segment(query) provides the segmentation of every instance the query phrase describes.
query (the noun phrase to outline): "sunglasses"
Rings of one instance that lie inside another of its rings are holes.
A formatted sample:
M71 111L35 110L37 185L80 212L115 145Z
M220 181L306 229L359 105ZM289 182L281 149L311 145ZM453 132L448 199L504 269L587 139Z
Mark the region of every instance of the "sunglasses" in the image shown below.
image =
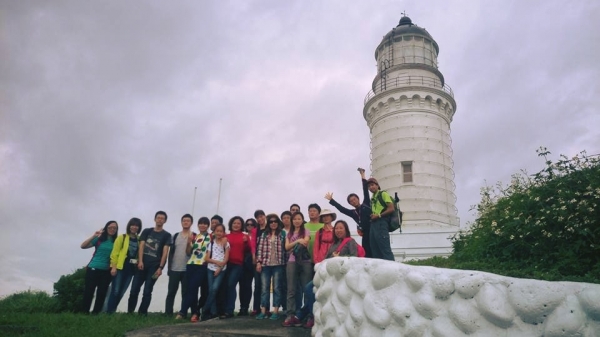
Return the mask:
M252 223L246 223L246 226L254 226L254 224Z

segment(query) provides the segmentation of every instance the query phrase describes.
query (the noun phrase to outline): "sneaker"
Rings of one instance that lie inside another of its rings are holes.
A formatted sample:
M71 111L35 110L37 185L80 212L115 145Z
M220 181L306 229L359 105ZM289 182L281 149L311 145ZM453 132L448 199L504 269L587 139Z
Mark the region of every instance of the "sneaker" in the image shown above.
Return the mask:
M277 313L272 313L270 317L270 320L278 320L280 317L281 316Z
M240 310L237 315L238 316L247 316L249 315L248 310Z
M260 312L257 316L256 314L256 320L262 320L266 318L266 315L265 314L261 312L261 314Z
M259 314L259 311L257 310L253 310L250 314L250 316L255 316Z
M309 317L307 321L303 326L303 327L308 329L312 329L312 328L314 325L314 319L313 317Z
M297 317L292 315L291 317L292 323L294 327L301 327L302 325L302 323Z
M300 320L295 316L291 315L292 316L287 317L282 324L282 326L287 327L297 327L302 326L302 324Z
M226 313L222 315L218 318L221 319L226 319L234 317L232 316L234 315L230 313Z
M180 313L178 313L175 318L175 320L183 320L185 317Z
M282 323L282 326L285 327L292 327L293 325L291 321L291 318L290 317L286 318Z
M191 321L193 323L195 323L199 321L199 319L198 315L194 314L193 316L192 314Z

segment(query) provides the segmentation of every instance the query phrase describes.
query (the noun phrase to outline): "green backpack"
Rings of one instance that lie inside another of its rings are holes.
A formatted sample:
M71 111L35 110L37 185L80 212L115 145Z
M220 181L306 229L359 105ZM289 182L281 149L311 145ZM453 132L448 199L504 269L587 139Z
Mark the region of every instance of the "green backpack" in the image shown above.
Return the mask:
M390 233L399 230L400 234L402 232L401 228L402 222L402 216L403 214L399 206L399 202L400 200L396 192L393 200L394 208L394 212L390 215L385 217L388 223L388 230ZM387 206L383 199L382 190L377 196L378 201L385 209Z

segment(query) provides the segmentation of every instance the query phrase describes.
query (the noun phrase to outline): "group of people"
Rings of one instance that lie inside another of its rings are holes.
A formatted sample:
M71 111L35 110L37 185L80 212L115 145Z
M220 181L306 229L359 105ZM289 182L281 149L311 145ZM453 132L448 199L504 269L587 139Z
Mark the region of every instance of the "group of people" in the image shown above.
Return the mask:
M218 317L222 319L233 317L238 287L240 303L239 316L253 315L257 319L277 320L285 315L284 326L303 326L309 328L313 327L312 305L314 301L313 285L314 265L328 258L340 256L359 256L394 260L390 245L386 216L394 211L391 196L381 189L375 178L365 179L364 170L360 169L364 198L362 204L357 194L350 194L346 200L354 209L345 208L334 200L332 192L325 195L330 204L357 222L358 233L362 236L362 246L353 240L347 222L337 219L336 213L315 203L308 205L308 222L297 204L292 204L287 212L266 214L261 210L255 210L254 217L246 220L239 216L232 217L225 227L222 216L202 217L197 221L197 231L192 230L193 216L187 213L181 217L181 231L172 235L163 228L168 214L159 210L154 217L155 227L142 229L142 221L138 218L129 219L125 234L119 235L117 221L108 221L103 229L96 232L82 243L82 249L95 247L95 252L86 269L83 311L88 313L96 293L93 313L114 312L130 284L131 288L128 301L128 313L135 312L139 294L143 286L142 299L138 309L139 314L146 314L151 301L154 284L165 268L168 275L168 291L165 302L165 313L183 320L190 311L192 322ZM174 313L174 299L181 285L182 298L180 310ZM112 281L110 294L106 293ZM369 199L369 191L374 195Z

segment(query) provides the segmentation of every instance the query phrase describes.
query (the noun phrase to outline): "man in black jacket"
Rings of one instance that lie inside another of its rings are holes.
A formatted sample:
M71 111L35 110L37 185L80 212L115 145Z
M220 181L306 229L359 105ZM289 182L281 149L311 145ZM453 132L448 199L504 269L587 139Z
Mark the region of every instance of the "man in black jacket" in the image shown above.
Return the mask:
M333 199L333 193L329 192L324 196L329 202L333 206L342 213L352 218L357 224L357 230L359 235L362 236L362 245L365 250L366 257L372 257L369 240L371 209L369 192L366 178L365 177L365 169L359 168L358 170L361 176L363 191L363 201L361 204L359 197L354 193L348 194L347 201L354 209L345 208Z

